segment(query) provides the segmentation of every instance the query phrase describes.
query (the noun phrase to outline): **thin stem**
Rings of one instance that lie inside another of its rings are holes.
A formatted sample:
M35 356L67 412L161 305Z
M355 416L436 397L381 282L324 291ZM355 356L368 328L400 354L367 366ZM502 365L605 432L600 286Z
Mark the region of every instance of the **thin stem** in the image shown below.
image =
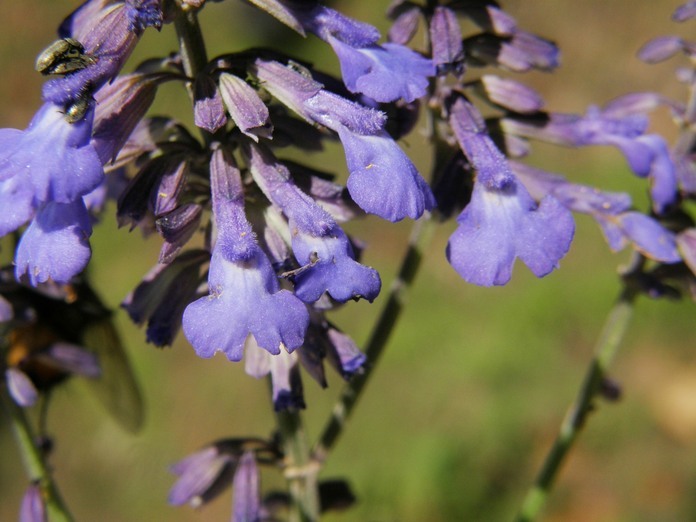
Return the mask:
M317 483L317 472L313 469L310 461L309 446L299 411L283 411L276 414L278 427L281 436L286 461L285 474L288 481L291 498L290 522L313 522L319 519L320 510ZM205 67L208 61L203 37L195 11L182 10L176 19L175 24L184 72L189 78L194 79ZM208 132L202 131L205 142L210 143L214 136ZM187 87L192 100L194 99L193 84L189 83Z
M584 381L577 397L566 416L554 443L546 458L534 484L525 497L517 521L526 522L534 520L538 517L546 503L551 488L567 455L572 447L587 419L588 415L594 408L594 401L600 391L610 365L626 332L633 310L638 291L628 284L621 293L607 319L597 344L595 354L588 368Z
M192 9L181 9L179 14L175 19L174 24L178 40L179 50L185 75L191 79L187 84L187 89L192 105L195 101L193 80L204 70L208 62L207 53L204 39L198 19L196 10ZM199 129L203 140L208 146L214 141L215 135L204 129Z
M433 223L428 214L415 223L405 256L397 276L390 289L387 301L373 329L365 350L368 363L363 373L354 377L344 388L332 411L332 413L312 451L313 458L319 463L324 462L341 434L356 404L373 373L401 314L406 292L413 282L422 261L424 247L429 241L432 235Z
M291 500L290 522L313 522L319 520L320 508L317 479L318 466L311 461L307 436L303 426L301 415L297 410L286 410L276 414L278 427L281 435L285 457L285 476L288 482Z
M194 79L199 72L203 70L207 63L207 55L205 44L200 26L198 22L197 15L194 10L182 10L175 20L175 26L183 68L185 73L189 78ZM188 84L189 93L193 100L193 83Z
M46 464L41 449L35 444L36 438L25 414L24 410L14 403L4 387L0 389L0 399L10 418L15 438L21 454L25 469L30 481L39 485L50 522L72 522L73 518L63 500Z
M428 214L415 223L409 242L408 248L397 276L391 287L388 299L375 325L365 351L369 364L363 373L354 377L344 388L318 441L310 455L308 451L307 438L303 428L299 412L294 411L280 412L277 417L287 461L286 476L289 482L292 501L291 521L303 522L318 520L320 509L317 478L320 468L338 439L358 399L361 395L395 327L402 310L405 293L414 280L422 259L422 249L431 237L432 223Z

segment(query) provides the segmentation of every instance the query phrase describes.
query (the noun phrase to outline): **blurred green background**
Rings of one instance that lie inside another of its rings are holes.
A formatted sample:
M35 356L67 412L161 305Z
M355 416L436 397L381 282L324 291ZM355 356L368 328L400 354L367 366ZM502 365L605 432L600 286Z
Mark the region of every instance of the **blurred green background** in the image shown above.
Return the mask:
M610 254L594 222L580 215L575 240L559 271L539 281L518 263L512 283L504 288L484 289L466 285L446 263L443 250L454 225L445 223L436 235L397 332L363 400L322 476L348 478L360 503L355 508L326 520L405 521L510 520L535 474L580 383L602 322L618 291L617 268L627 260L626 253ZM246 376L241 365L218 358L199 360L181 336L172 349L158 350L144 344L144 335L119 312L117 318L147 400L147 422L137 437L121 431L75 381L57 391L48 421L57 442L52 461L59 484L78 521L201 521L230 519L229 492L200 511L167 506L166 495L174 480L167 466L220 436L268 435L274 427L265 383ZM693 304L641 301L613 373L625 392L619 404L600 404L562 473L543 520L550 521L696 521L696 366ZM679 2L653 0L560 2L514 0L502 4L526 29L557 41L563 53L563 66L553 74L531 73L520 79L540 90L552 111L579 112L629 91L656 90L681 99L683 92L672 76L676 62L650 66L637 61L634 53L648 39L666 33L693 34L693 24L679 27L668 18ZM63 0L2 1L4 29L0 34L0 126L24 128L39 104L42 78L32 70L35 57L54 38L56 24L79 2ZM211 54L265 44L311 54L318 68L336 72L338 63L328 47L312 37L305 41L240 1L208 5L201 18ZM95 230L93 280L106 301L115 308L156 260L160 242L118 228L110 217ZM604 147L577 151L538 145L531 164L566 173L575 181L632 192L638 207L645 208L645 185L631 175L618 151ZM386 287L390 284L411 225L389 225L371 217L348 228L367 243L364 261L380 270ZM11 433L4 419L0 424L0 520L15 520L26 481ZM333 375L327 391L305 378L308 430L316 437L342 383ZM351 304L334 316L337 323L363 344L384 297L370 303ZM341 10L386 29L386 0L366 2L334 2ZM147 33L132 62L176 49L173 28ZM187 114L189 102L179 86L164 86L153 111ZM417 131L402 144L426 173L425 141ZM657 113L654 128L673 137L668 115ZM264 486L279 485L276 472L263 474ZM343 169L343 159L330 160Z

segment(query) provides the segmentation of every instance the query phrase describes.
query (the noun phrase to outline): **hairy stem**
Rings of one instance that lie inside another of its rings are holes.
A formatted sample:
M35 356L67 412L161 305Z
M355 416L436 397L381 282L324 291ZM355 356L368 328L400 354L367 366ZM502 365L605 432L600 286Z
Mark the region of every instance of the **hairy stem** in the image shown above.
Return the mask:
M423 217L415 224L404 259L397 276L390 289L387 301L373 329L365 350L368 362L363 373L354 377L344 388L332 411L331 415L312 451L313 458L319 463L323 463L339 438L359 398L372 375L402 312L406 292L413 282L422 261L424 245L431 239L433 225L429 215Z
M288 482L291 501L290 522L313 522L319 519L320 507L317 478L318 470L316 464L311 461L310 457L308 440L299 411L295 410L288 410L276 413L279 432L281 436L285 458L285 477Z
M71 522L73 518L64 502L52 477L41 450L36 443L37 439L31 427L23 409L18 406L9 396L5 388L0 387L0 399L10 419L14 435L30 482L37 484L40 488L43 502L50 522Z
M174 23L177 35L180 55L185 74L192 79L206 66L208 60L204 41L201 29L198 21L196 12L192 10L181 11L176 18ZM193 100L193 84L189 82L188 89Z
M546 503L550 491L561 467L585 423L590 412L594 410L595 400L599 393L611 363L626 332L632 313L638 290L627 285L623 290L609 314L597 343L595 354L588 368L581 388L577 397L563 421L553 445L546 458L534 484L527 493L518 516L518 522L526 522L534 520L538 517Z

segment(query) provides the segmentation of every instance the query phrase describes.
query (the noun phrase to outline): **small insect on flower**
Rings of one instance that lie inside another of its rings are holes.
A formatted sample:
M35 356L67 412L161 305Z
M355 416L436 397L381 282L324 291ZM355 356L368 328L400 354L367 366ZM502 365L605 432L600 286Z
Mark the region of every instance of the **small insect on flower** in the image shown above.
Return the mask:
M38 56L34 69L44 75L65 75L76 72L96 63L96 57L86 53L82 44L77 40L70 38L64 38L56 41L49 46Z
M91 96L92 95L84 94L68 105L65 111L65 118L67 122L73 124L83 119L91 107L93 100Z

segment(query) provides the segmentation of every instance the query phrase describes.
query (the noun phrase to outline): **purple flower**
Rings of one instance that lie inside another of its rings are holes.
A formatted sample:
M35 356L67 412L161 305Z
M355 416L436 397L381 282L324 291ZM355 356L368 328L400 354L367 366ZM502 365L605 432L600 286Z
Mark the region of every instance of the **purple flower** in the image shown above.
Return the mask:
M233 511L232 522L256 522L260 520L260 478L255 456L252 451L245 451L239 461L234 475L233 484Z
M43 363L55 369L60 371L93 379L99 378L102 374L97 355L88 349L78 345L65 342L55 342L43 350L36 353L35 357Z
M548 116L548 121L540 121L534 118L527 120L519 118L502 118L501 123L504 131L514 135L539 139L553 143L574 147L593 145L610 145L619 148L626 158L632 170L639 176L644 176L649 173L655 156L651 145L638 140L647 128L648 120L644 115L636 114L617 116L610 111L605 112L595 107L590 107L585 116L553 113Z
M289 353L282 351L278 355L273 355L262 349L254 342L250 341L247 348L245 360L245 370L247 374L258 379L270 374L272 386L272 399L275 411L282 411L290 408L295 409L301 409L305 408L302 383L297 362L297 352Z
M376 43L380 36L378 31L372 26L348 18L334 10L323 6L317 6L307 10L297 9L296 15L306 30L312 32L331 45L339 59L343 78L346 86L351 92L364 94L379 102L389 102L401 99L410 102L424 95L428 84L428 77L433 76L435 72L432 62L406 47L397 44L387 43L380 45Z
M173 210L158 217L155 223L158 232L165 240L160 251L159 263L170 263L177 255L181 249L195 233L198 229L202 212L202 208L200 204L188 203L177 207Z
M510 161L509 165L514 173L536 200L540 200L549 195L554 197L571 211L598 216L609 214L616 214L627 211L632 207L631 197L625 193L606 192L590 186L571 183L561 176L537 169L522 163Z
M677 22L683 22L692 18L696 16L696 2L690 1L679 6L674 12L672 16L672 19Z
M638 57L643 61L647 63L658 63L672 57L677 53L682 51L693 52L693 45L679 37L675 36L664 36L649 41L639 50Z
M665 228L653 218L634 211L630 211L612 215L597 216L610 247L614 251L621 250L630 242L635 249L647 258L666 263L676 263L682 261L677 246L677 238L675 234Z
M666 229L656 220L639 212L631 211L632 202L629 194L604 192L592 187L570 183L559 176L515 162L511 162L512 169L523 181L535 198L540 199L550 195L571 210L592 215L600 225L610 247L614 251L622 250L629 242L639 252L648 258L667 263L674 263L680 261L675 234Z
M467 282L485 286L506 284L510 278L515 258L519 257L538 277L546 275L556 268L559 261L567 252L574 233L574 224L570 212L552 197L545 197L538 205L525 188L514 176L505 158L496 147L486 132L482 117L470 103L459 97L453 103L450 110L450 123L463 151L476 170L477 174L470 202L457 219L459 226L448 242L447 256L450 263Z
M40 208L36 216L24 233L17 248L15 259L15 274L18 280L26 276L33 286L51 280L60 283L67 283L85 268L91 256L88 240L92 230L90 219L83 201L81 199L69 204L50 202Z
M85 3L64 21L59 30L61 37L71 37L81 42L86 52L96 60L94 64L64 77L50 80L43 85L43 99L61 106L66 106L85 96L86 92L94 92L113 79L121 69L147 27L162 27L162 13L160 0L126 0L113 3L106 3L101 0L92 0Z
M300 231L293 235L293 253L302 267L294 276L295 288L295 295L303 301L309 303L317 301L326 291L336 301L342 302L364 298L372 302L380 292L381 282L376 270L362 265L355 260L355 254L347 237L338 225L334 225L329 233L319 236ZM291 230L296 230L291 219L290 224Z
M464 54L462 44L462 36L458 20L455 13L451 9L444 7L436 7L430 25L430 36L432 44L432 52L433 62L439 75L446 73L451 70L459 76L464 73Z
M326 332L327 338L330 346L327 352L327 357L329 361L344 378L348 379L362 370L367 358L358 348L352 338L339 330L334 326L329 323Z
M270 121L268 108L259 97L255 90L242 79L232 74L224 73L219 76L219 88L222 99L231 117L241 132L255 141L258 141L259 137L270 139L272 135L273 127Z
M436 204L430 188L411 161L396 143L384 132L373 135L363 135L352 132L346 127L338 130L346 155L346 160L350 174L347 184L351 196L362 209L393 222L399 221L405 217L417 219L427 210L431 210Z
M480 79L480 87L484 92L489 101L504 108L521 114L530 113L534 113L542 109L544 102L540 95L531 88L513 80L492 75L483 75Z
M498 60L501 65L506 66L514 71L525 72L533 68L544 70L551 70L559 66L560 52L554 43L530 33L518 29L513 32L512 39L502 44Z
M225 482L234 465L234 455L224 450L217 445L213 445L195 453L178 462L171 467L171 471L180 477L170 490L168 500L171 505L179 506L188 503L197 507L220 491L219 482Z
M658 214L662 213L671 205L677 202L678 194L678 183L676 169L672 160L668 146L663 137L655 134L638 137L637 141L649 147L653 154L653 157L648 175L650 179L650 194L654 211Z
M331 36L327 39L340 60L342 76L346 86L351 92L364 94L378 102L389 102L401 99L407 102L411 102L425 95L429 77L434 76L435 72L432 62L406 47L397 44L387 43L360 48L355 48Z
M34 193L33 187L29 178L22 176L15 176L4 181L0 181L0 208L2 208L2 218L0 221L0 237L1 237L17 229L32 218L35 212Z
M213 133L225 125L227 121L222 97L215 81L212 77L205 74L199 74L194 81L194 125Z
M343 145L350 174L347 185L352 198L364 210L391 221L398 221L406 217L417 219L424 211L432 209L435 203L431 190L405 154L384 130L384 114L349 101L337 95L322 89L322 85L276 62L256 61L257 75L271 94L305 118L325 126L337 132Z
M318 305L311 309L310 322L303 346L291 355L296 355L305 371L324 389L328 386L324 365L325 359L346 380L361 372L366 361L366 357L359 349L353 340L328 321ZM297 369L296 358L285 357L288 362L276 361L277 357L271 356L265 351L257 349L247 352L246 372L258 378L267 375L270 371L273 384L274 405L278 410L279 402L285 407L304 407L300 375Z
M27 374L16 368L6 368L5 375L8 390L14 401L21 407L28 407L34 405L38 397L38 391Z
M92 128L92 110L81 120L72 124L67 122L60 107L47 102L41 107L26 130L0 129L0 183L15 177L27 179L18 181L14 189L20 192L26 202L28 189L32 192L31 206L35 208L41 203L51 201L59 203L72 203L101 184L103 177L102 165L94 148L90 143Z
M388 14L394 21L388 33L388 40L394 43L404 45L408 44L417 32L419 21L422 15L420 7L416 5L409 5L405 6L392 4L389 9Z
M190 455L173 465L170 469L179 478L169 492L169 503L177 506L189 503L194 508L199 507L215 498L232 483L234 497L233 520L254 522L260 508L259 497L259 475L256 463L257 456L266 461L278 459L277 448L265 441L254 438L234 438L220 440Z
M131 74L120 77L106 85L95 94L96 106L92 139L93 144L103 164L114 161L119 152L147 111L154 100L157 87L164 77L160 75Z
M196 296L196 291L200 282L200 266L209 259L208 253L201 250L189 250L176 258L169 264L158 264L147 274L133 292L129 294L121 305L137 325L147 321L146 341L158 346L166 346L172 343L181 325L181 317L185 308Z
M0 234L9 233L34 217L18 246L15 260L17 277L27 274L32 285L52 279L57 282L67 282L85 267L91 254L87 239L91 233L91 224L82 197L97 188L103 182L103 172L100 160L91 142L93 111L91 107L80 121L69 123L57 105L46 103L36 114L26 131L0 129L0 200L3 204L3 218L0 224Z
M268 259L256 242L252 230L244 214L242 184L239 172L230 156L219 149L214 152L211 167L213 209L218 232L210 265L208 281L210 295L199 299L187 307L183 316L183 331L200 357L208 358L221 350L232 362L241 360L247 335L252 334L259 346L273 354L279 354L282 347L291 352L302 344L309 319L305 305L287 290L280 290L278 280Z
M40 379L45 380L47 375L51 375L55 383L70 374L81 375L90 378L97 378L101 376L101 370L95 354L80 346L63 342L55 342L39 350L34 351L22 357L17 363L17 367L9 367L5 373L8 389L16 403L23 407L27 407L33 405L38 397L38 389L45 389L47 384Z
M467 282L483 286L504 285L510 280L514 259L519 257L537 277L545 276L558 266L559 260L567 253L573 235L574 227L571 215L555 198L547 197L538 206L522 185L512 178L501 188L491 188L480 182L475 183L471 201L457 220L459 226L450 239L447 250L448 261Z
M48 518L47 515L46 508L43 502L40 486L37 484L31 483L27 489L23 497L20 510L19 521L22 522L47 522Z
M250 168L252 175L271 202L278 206L289 219L293 252L300 267L295 273L295 296L306 302L315 302L326 292L333 298L341 302L362 297L371 301L379 294L381 282L376 271L355 261L355 255L347 237L331 216L293 183L287 169L276 162L270 150L260 145L251 144L246 149L250 158Z

